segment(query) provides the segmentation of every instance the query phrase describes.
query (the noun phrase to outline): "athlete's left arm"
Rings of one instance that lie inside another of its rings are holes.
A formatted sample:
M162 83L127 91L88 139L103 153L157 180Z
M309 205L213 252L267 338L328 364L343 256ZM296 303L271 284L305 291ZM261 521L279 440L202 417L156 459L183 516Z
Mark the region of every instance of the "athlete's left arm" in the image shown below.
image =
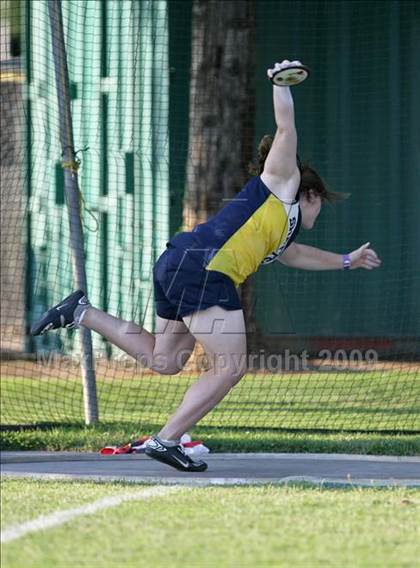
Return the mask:
M306 245L296 243L292 243L278 259L283 264L290 267L308 270L335 270L343 268L343 255L330 252ZM349 254L351 262L350 269L363 268L370 270L377 268L381 265L381 261L375 251L370 247L370 243L366 243L359 248Z

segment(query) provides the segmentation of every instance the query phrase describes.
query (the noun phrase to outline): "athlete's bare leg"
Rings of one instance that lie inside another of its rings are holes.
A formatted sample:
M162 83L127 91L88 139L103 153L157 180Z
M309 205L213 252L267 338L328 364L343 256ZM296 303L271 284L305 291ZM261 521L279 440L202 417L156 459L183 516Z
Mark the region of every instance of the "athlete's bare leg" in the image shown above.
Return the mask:
M229 311L217 306L197 312L190 316L183 318L191 333L204 348L212 366L210 370L202 374L198 381L188 389L181 404L167 423L158 434L162 440L177 440L220 402L237 382L241 379L246 370L246 337L244 319L242 310Z
M82 321L82 325L96 332L137 360L151 369L164 374L175 374L179 372L188 359L194 347L195 339L186 326L182 321L168 320L157 316L156 325L156 333L152 334L139 325L115 317L95 308L91 307L85 312Z

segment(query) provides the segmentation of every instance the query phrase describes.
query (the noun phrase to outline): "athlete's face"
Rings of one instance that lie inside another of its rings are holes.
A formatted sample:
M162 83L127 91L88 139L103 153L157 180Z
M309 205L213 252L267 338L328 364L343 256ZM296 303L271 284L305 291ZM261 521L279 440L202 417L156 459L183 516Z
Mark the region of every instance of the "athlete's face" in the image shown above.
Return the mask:
M320 197L311 190L308 195L303 195L299 200L302 217L302 225L304 229L312 229L319 214L320 213L322 201Z

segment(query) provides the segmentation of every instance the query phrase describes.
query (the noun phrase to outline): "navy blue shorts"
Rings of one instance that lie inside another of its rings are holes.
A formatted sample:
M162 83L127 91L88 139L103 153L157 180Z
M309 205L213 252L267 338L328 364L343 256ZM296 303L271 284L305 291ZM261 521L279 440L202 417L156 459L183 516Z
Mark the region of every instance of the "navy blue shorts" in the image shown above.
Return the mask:
M166 319L182 321L182 318L195 312L217 305L227 310L242 310L237 290L232 280L225 274L215 271L205 270L209 251L193 245L190 249L187 245L189 241L185 239L178 239L183 246L168 243L167 248L157 261L154 267L154 292L157 315ZM187 237L188 233L182 233ZM173 241L177 242L176 236Z

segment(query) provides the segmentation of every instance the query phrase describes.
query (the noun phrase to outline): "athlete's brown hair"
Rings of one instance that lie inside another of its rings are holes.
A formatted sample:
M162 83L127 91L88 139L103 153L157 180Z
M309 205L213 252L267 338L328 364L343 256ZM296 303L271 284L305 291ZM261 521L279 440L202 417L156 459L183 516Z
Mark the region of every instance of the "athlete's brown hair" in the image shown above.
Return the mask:
M348 198L348 194L331 191L327 189L325 184L317 172L307 164L301 164L300 160L297 156L297 164L301 174L301 181L297 197L304 195L310 199L311 194L310 191L312 190L314 194L319 196L324 201L332 203ZM263 172L265 162L272 145L274 138L272 135L265 135L261 140L258 146L257 157L257 163L251 164L249 171L254 176L259 175Z

